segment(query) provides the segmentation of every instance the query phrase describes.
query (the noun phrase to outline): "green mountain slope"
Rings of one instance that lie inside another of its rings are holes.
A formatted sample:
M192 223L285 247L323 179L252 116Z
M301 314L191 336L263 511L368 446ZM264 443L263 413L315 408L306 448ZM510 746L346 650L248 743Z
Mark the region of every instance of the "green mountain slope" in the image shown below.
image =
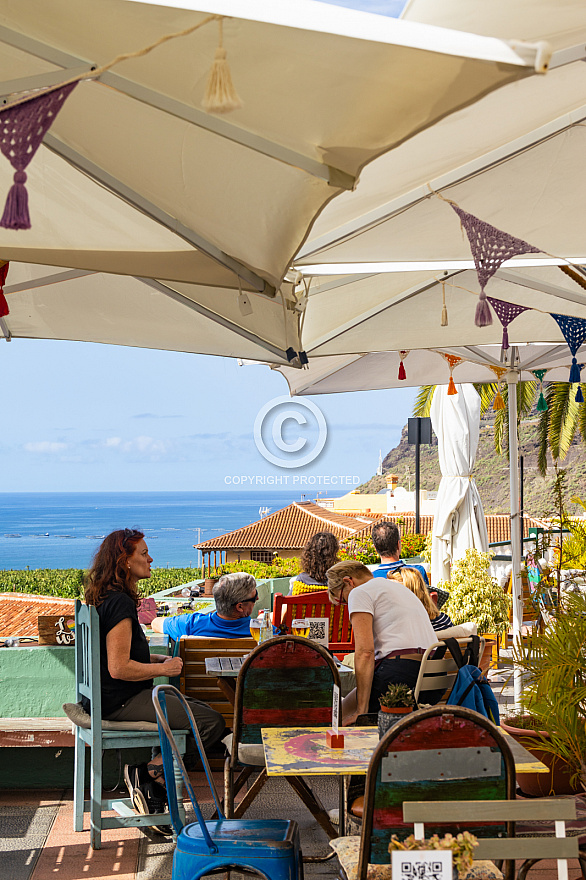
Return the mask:
M492 413L482 419L478 452L474 474L486 514L509 513L509 466L507 457L497 455L494 449ZM554 470L552 461L546 479L541 477L537 468L538 443L537 434L537 419L530 419L521 423L519 430L519 449L524 458L524 512L537 518L554 514L551 491ZM567 504L568 512L583 513L582 509L570 503L568 498L575 494L586 499L586 448L582 438L578 438L574 443L561 467L567 470L568 477L567 481L568 489ZM399 475L399 485L414 490L415 448L407 443L407 429L405 425L399 445L390 451L383 460L383 474L392 473ZM437 440L433 434L433 445L421 447L421 488L436 492L441 478L438 459ZM361 493L375 492L386 486L385 476L375 476L358 488Z

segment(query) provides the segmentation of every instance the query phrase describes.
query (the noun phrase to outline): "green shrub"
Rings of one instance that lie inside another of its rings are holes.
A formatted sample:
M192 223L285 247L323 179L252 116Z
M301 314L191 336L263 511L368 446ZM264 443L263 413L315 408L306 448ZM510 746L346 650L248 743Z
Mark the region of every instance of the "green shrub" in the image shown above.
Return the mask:
M273 563L264 563L248 560L243 560L239 562L222 564L211 570L214 577L219 577L224 574L235 572L247 572L253 575L257 580L282 577L290 577L300 572L299 561L297 558L292 558L282 559L276 556Z
M450 596L443 609L456 625L468 621L475 621L480 634L500 634L508 629L510 600L496 580L489 573L491 557L489 553L482 553L476 550L467 549L464 558L455 561L452 567L450 582L440 582L437 586L449 591Z
M380 557L374 546L370 536L365 536L355 540L351 537L340 543L340 560L351 559L356 560L366 565L375 564L380 561ZM400 557L404 559L421 555L426 545L426 536L410 533L401 534L401 552Z

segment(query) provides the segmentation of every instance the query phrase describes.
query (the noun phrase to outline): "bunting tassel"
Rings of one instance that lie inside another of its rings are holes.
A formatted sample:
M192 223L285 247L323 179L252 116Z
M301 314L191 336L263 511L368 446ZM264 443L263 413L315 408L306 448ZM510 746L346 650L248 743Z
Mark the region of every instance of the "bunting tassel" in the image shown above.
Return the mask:
M576 357L572 357L572 364L570 369L569 382L572 383L580 383L580 369L577 363Z
M450 377L448 385L447 395L455 395L457 394L457 390L452 375L450 375Z
M475 325L480 328L492 325L492 316L486 294L484 290L481 290L475 313Z
M442 281L442 302L441 325L443 327L448 326L448 315L446 302L445 295L445 283L446 282Z
M503 328L502 345L502 349L503 351L507 351L509 349L509 345L508 330L506 325L504 325Z
M406 372L404 366L403 360L401 360L400 363L398 373L398 380L406 380Z
M575 400L576 402L580 403L584 402L584 398L582 393L581 384L578 384L578 388L576 393Z
M13 230L30 229L31 225L28 204L28 193L25 185L27 178L25 171L17 171L14 175L14 182L9 191L7 196L3 214L0 220L0 227Z
M210 113L227 113L242 107L242 102L236 91L232 79L230 68L228 63L226 50L223 45L223 21L219 20L219 43L215 53L215 57L208 76L205 95L202 104L205 110Z
M0 317L6 317L9 313L9 309L7 301L3 291L6 280L9 267L9 261L0 262Z
M496 411L505 409L505 404L499 387L495 396L493 403L493 410Z
M543 391L541 391L537 404L536 409L539 412L543 412L548 410L547 403L544 396Z

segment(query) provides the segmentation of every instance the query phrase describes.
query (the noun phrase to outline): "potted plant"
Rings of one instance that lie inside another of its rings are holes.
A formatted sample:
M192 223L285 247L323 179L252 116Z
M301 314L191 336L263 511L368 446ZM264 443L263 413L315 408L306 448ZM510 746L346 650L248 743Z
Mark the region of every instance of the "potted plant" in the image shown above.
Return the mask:
M491 555L474 549L467 549L464 557L453 563L450 582L440 582L437 586L449 591L449 597L443 609L450 617L455 625L473 620L477 625L478 633L487 637L485 651L480 661L480 667L484 673L488 671L492 650L499 635L508 630L510 622L509 618L510 600L503 589L489 572Z
M379 739L395 724L406 714L415 710L415 702L412 690L409 686L403 683L390 683L388 687L387 691L379 697L380 709L378 717L378 721Z
M452 850L453 878L466 876L473 866L473 852L478 843L478 838L466 831L455 836L448 834L441 838L437 835L433 835L429 840L418 840L412 835L401 841L393 834L388 848L390 855L394 851L427 850Z
M525 774L519 780L522 790L529 794L528 786L534 785L537 795L560 794L586 790L586 595L582 593L564 593L554 617L542 631L534 634L526 644L516 644L514 651L514 661L524 670L526 677L523 695L523 717L505 718L502 726L534 755L552 768L550 774L534 781Z

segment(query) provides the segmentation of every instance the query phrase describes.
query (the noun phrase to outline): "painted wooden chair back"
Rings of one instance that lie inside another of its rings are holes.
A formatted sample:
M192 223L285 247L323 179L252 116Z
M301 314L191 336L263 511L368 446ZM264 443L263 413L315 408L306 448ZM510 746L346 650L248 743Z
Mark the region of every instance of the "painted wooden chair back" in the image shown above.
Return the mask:
M234 718L234 743L262 744L261 729L268 727L306 727L331 725L333 685L340 685L339 675L334 661L327 651L318 644L297 636L281 636L260 644L245 660L237 679ZM232 750L232 759L234 763L238 752L235 746Z
M188 697L206 702L209 706L222 714L228 728L233 726L233 704L219 685L218 680L206 674L205 659L217 657L241 657L253 650L257 644L252 638L230 639L212 638L208 639L186 636L179 640L177 653L184 662L179 681L179 691Z
M275 594L273 617L273 621L275 625L285 624L290 631L294 619L309 618L328 618L330 623L329 628L329 648L333 653L342 654L354 651L354 643L352 631L347 605L334 605L330 602L327 590L323 590L296 596L284 596L279 593Z
M358 880L366 880L368 864L389 864L388 844L393 833L402 839L412 834L413 828L403 820L403 803L407 801L442 800L507 800L515 798L515 776L514 761L508 745L497 727L478 713L455 706L440 706L414 712L396 725L384 736L373 754L367 775L358 875ZM445 826L428 820L425 831L428 836L469 830L478 837L496 837L510 833L511 827L504 822L470 822L455 830L453 825Z
M90 700L91 707L92 730L95 748L101 749L102 730L101 725L101 689L99 629L99 618L95 606L82 604L79 600L76 602L75 623L76 703L84 697Z

